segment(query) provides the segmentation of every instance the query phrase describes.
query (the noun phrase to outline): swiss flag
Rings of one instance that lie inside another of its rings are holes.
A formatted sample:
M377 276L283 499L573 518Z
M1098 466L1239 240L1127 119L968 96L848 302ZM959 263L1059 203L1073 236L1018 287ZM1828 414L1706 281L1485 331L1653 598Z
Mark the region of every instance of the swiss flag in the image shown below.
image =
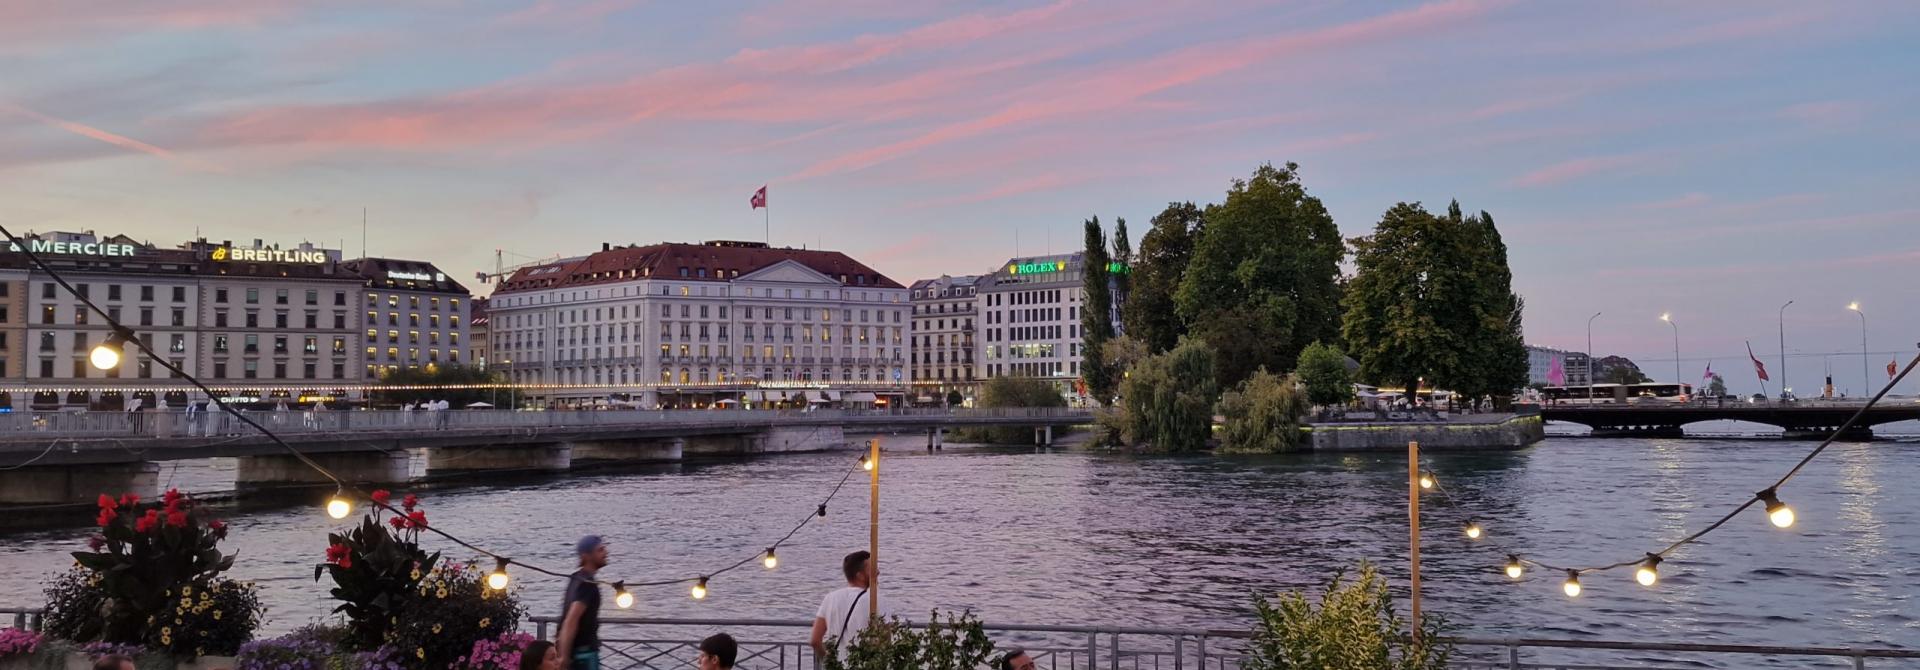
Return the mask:
M1755 368L1758 377L1760 381L1769 381L1770 378L1764 365L1752 352L1750 342L1747 346L1749 351L1749 355Z
M767 187L764 185L754 193L750 200L751 207L755 209L767 207Z

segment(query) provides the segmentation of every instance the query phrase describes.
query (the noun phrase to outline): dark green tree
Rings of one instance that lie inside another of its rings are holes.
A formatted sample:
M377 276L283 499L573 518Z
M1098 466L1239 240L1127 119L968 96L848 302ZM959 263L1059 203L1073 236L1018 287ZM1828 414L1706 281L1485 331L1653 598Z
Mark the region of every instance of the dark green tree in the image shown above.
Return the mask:
M1715 373L1711 377L1707 390L1707 397L1720 397L1727 395L1727 390L1724 381L1719 374Z
M987 380L978 391L975 402L976 408L1008 408L1063 407L1067 404L1065 396L1052 382L1031 377L1001 376ZM953 430L954 440L962 442L1017 444L1031 439L1032 434L1028 429L1020 427L993 427L989 428L961 428Z
M1469 312L1475 318L1471 326L1478 333L1471 341L1473 348L1469 369L1464 371L1455 389L1473 399L1488 396L1504 401L1527 382L1529 368L1522 323L1524 300L1513 291L1507 248L1489 213L1481 211L1477 217L1462 219L1457 201L1450 205L1449 219L1469 236L1464 251L1475 267Z
M1275 375L1261 368L1235 388L1224 393L1219 401L1219 410L1223 418L1221 452L1226 453L1247 453L1264 454L1293 452L1304 442L1305 435L1301 428L1309 409L1307 394L1300 389L1297 378L1292 375Z
M960 407L964 402L964 398L958 390L950 390L945 396L946 405L950 407Z
M1124 314L1131 292L1131 278L1134 259L1125 218L1116 218L1115 230L1112 241L1112 254L1110 259L1112 295L1111 294L1112 312L1120 320L1118 332L1124 332Z
M1081 371L1088 393L1103 406L1111 404L1114 396L1117 375L1105 361L1103 348L1106 342L1114 336L1111 318L1111 295L1109 282L1107 241L1098 218L1094 217L1084 222L1085 240L1083 255L1083 287L1085 296L1081 306Z
M1236 180L1223 203L1205 211L1205 233L1199 237L1175 298L1178 314L1220 356L1220 386L1235 385L1261 367L1276 371L1289 371L1302 349L1315 340L1332 340L1337 336L1339 314L1337 280L1345 246L1329 213L1318 199L1307 194L1297 175L1297 165L1290 163L1283 168L1263 164L1246 180Z
M1192 202L1169 203L1165 210L1153 218L1151 228L1143 237L1139 253L1132 265L1128 294L1122 308L1125 332L1145 344L1150 353L1164 352L1174 347L1186 328L1175 307L1175 297L1192 256L1195 242L1204 229L1203 211Z
M1301 352L1296 369L1296 374L1306 389L1308 399L1313 405L1327 406L1344 405L1353 399L1352 381L1346 365L1346 356L1339 348L1316 341Z
M1219 397L1213 353L1197 338L1183 338L1175 348L1167 352L1151 356L1137 364L1123 382L1121 422L1125 438L1132 444L1149 444L1154 450L1166 452L1189 452L1203 449L1211 433L1213 409Z

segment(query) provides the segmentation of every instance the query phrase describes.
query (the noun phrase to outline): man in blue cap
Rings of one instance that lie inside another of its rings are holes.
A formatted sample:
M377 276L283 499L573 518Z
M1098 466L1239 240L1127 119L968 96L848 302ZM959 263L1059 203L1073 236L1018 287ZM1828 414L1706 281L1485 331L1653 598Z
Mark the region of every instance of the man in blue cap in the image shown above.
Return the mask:
M562 621L558 637L558 646L570 660L572 670L599 670L598 614L601 601L601 593L595 578L597 571L608 564L608 551L604 539L596 534L580 538L576 545L580 568L570 578L563 604Z

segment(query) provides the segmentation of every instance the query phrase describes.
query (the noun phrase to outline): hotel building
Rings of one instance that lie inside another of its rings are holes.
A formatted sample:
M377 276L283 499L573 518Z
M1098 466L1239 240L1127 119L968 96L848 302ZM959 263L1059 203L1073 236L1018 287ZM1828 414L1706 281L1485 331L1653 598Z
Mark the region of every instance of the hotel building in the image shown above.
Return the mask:
M945 402L943 396L953 390L959 390L971 397L977 376L975 365L976 343L976 322L979 302L978 287L983 277L975 275L943 277L917 281L909 288L912 307L912 321L910 333L910 380L927 402Z

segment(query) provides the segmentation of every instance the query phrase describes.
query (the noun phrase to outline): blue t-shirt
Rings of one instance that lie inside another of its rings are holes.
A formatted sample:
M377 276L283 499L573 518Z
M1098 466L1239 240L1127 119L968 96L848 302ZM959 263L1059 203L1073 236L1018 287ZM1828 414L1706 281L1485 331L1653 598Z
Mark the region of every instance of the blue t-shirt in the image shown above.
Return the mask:
M578 630L575 634L572 643L575 649L583 649L596 650L599 645L597 634L598 620L601 598L599 586L592 581L592 576L582 572L576 572L571 577L563 603L561 614L563 625L566 615L571 609L573 603L578 602L585 604L583 613L578 623ZM565 650L569 655L574 650Z

